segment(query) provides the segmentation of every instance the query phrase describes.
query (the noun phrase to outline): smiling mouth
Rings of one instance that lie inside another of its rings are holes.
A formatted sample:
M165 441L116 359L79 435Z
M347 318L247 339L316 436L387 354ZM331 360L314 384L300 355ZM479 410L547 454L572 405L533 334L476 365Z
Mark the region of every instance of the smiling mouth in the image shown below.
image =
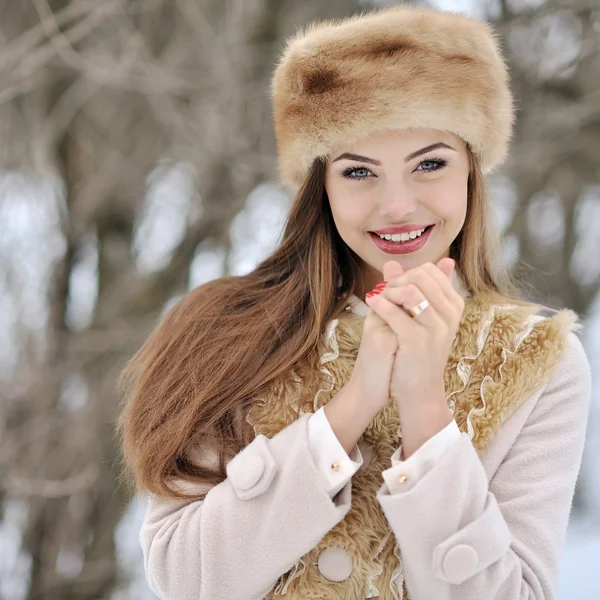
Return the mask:
M420 231L419 235L405 239L389 240L385 238L381 235L371 230L369 233L376 236L384 241L401 244L409 242L419 238L420 237L425 234L431 229L432 229L433 225L429 225ZM398 233L394 235L399 235Z
M369 235L374 243L379 249L387 254L397 255L402 254L407 254L415 252L425 246L435 225L432 225L425 228L423 232L420 236L404 241L396 241L383 239L373 232L369 232Z

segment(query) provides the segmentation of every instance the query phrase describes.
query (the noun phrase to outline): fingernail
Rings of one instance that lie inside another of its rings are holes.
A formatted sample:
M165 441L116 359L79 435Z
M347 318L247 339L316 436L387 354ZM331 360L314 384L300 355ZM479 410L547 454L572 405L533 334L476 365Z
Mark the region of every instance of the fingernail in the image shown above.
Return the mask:
M378 284L372 289L380 289L384 288L387 284L387 282L382 282Z

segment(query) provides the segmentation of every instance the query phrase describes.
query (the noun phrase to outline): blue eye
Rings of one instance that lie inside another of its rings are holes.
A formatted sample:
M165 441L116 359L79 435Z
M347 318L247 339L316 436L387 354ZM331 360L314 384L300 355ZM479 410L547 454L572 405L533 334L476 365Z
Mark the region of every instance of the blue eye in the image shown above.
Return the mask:
M417 168L417 170L421 170L424 172L433 172L439 170L447 165L447 161L443 159L435 158L420 162L418 166L419 168L423 165L431 165L431 167L422 169Z
M373 174L370 170L364 167L350 167L344 171L341 175L347 179L358 181L368 178L367 173ZM361 174L363 175L356 175Z

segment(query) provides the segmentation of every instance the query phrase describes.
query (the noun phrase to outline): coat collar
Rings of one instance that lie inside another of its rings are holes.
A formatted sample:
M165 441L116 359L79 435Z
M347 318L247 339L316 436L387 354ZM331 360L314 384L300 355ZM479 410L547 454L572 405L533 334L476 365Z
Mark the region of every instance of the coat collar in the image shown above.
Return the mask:
M362 316L366 316L368 312L368 307L365 302L354 294L351 294L348 298L348 303L345 310L350 310L355 314ZM453 288L460 294L463 299L467 298L470 295L466 287L463 279L455 268L451 279Z

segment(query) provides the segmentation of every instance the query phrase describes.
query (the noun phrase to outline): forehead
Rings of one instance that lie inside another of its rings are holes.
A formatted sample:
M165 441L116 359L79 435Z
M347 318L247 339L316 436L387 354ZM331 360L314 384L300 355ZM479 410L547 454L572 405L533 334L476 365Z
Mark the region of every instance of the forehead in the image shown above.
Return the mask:
M330 154L328 158L332 159L344 152L351 152L359 154L365 154L370 151L378 151L387 153L392 152L411 152L438 142L444 142L456 150L460 150L465 147L464 141L452 132L432 129L405 129L401 130L379 130L372 133L368 136L352 142L338 145Z

